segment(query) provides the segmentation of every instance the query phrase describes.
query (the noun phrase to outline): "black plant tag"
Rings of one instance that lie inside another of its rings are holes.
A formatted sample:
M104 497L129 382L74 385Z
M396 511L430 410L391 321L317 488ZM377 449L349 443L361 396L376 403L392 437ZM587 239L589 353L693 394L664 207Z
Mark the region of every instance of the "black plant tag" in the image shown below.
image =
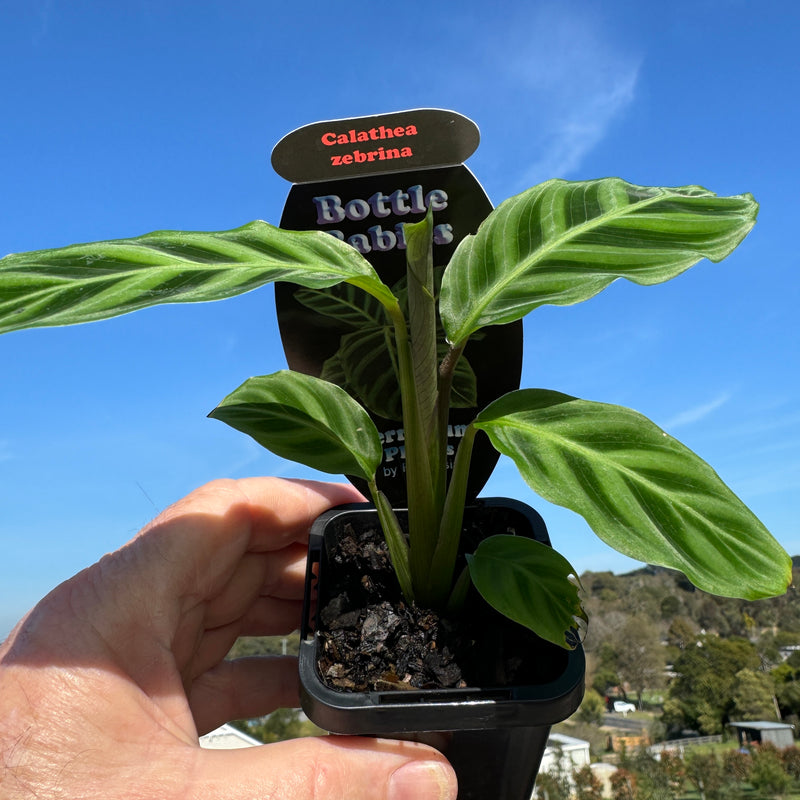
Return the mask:
M282 138L274 148L271 159L272 166L279 175L294 183L338 180L362 175L406 171L439 166L460 164L474 152L479 142L479 133L476 124L456 112L434 109L419 109L351 119L318 122L301 127Z
M476 230L493 207L474 175L460 162L474 152L480 138L475 124L459 114L432 109L310 124L284 137L273 152L273 166L282 176L295 181L287 199L280 225L287 230L323 230L349 243L368 259L381 278L402 301L405 296L405 250L404 223L419 222L431 206L434 220L434 261L438 279L460 240ZM276 307L284 350L290 368L341 384L367 408L381 433L385 452L377 476L378 484L397 508L406 505L404 440L390 324L379 303L358 289L344 284L324 291L310 290L279 282L276 286ZM456 371L449 431L449 465L465 428L481 407L519 386L522 350L522 323L488 328L471 338ZM470 476L469 497L475 497L490 475L499 456L484 437L477 437ZM386 156L389 147L411 154ZM333 164L332 156L341 156L341 163ZM447 348L441 333L442 352Z

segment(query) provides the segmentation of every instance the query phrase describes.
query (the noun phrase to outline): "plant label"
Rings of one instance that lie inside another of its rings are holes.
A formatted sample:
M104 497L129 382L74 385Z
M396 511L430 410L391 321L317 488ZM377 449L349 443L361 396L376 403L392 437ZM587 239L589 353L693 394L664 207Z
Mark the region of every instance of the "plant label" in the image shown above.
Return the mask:
M404 223L420 222L430 207L434 222L433 257L438 279L460 240L474 232L493 207L480 184L462 161L473 153L480 139L475 123L456 113L432 108L381 115L314 123L290 133L277 144L272 155L273 166L280 175L293 182L279 226L289 230L320 230L349 243L370 261L382 280L402 299L406 268ZM279 282L276 286L276 308L284 348L289 368L333 381L347 389L367 408L380 430L384 449L377 481L394 506L405 506L404 440L390 324L378 302L346 283L321 292ZM461 436L479 408L519 386L522 354L522 325L518 323L486 329L469 342L454 382L454 404L448 429L448 459L452 459ZM489 443L479 439L475 448L470 476L470 497L476 496L490 475L498 456ZM447 351L442 333L441 352Z

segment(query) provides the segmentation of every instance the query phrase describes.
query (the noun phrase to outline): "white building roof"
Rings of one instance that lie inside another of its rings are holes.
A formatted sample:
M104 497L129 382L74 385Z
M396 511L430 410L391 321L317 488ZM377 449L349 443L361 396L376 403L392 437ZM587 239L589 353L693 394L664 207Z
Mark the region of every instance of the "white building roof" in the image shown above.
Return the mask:
M218 728L200 737L200 746L207 749L222 749L226 750L243 748L260 745L261 742L232 726L226 723Z
M589 748L589 742L584 740L558 733L550 733L547 742L547 749L553 750L559 745L564 752L571 750L583 750Z

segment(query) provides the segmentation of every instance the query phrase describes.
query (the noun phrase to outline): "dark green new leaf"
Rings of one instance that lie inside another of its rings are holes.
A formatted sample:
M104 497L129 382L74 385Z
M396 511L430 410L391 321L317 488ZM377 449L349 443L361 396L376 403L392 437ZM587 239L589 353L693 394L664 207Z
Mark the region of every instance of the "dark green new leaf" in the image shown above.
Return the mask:
M618 551L644 562L675 568L687 575L700 589L720 595L752 599L783 594L791 579L791 560L765 527L702 459L643 416L627 408L586 401L552 391L531 389L509 393L486 408L473 424L487 433L496 449L513 459L526 482L545 499L581 514L599 537Z
M502 203L481 225L476 235L463 239L452 258L442 283L440 310L449 341L459 344L482 326L512 322L542 304L570 305L594 296L620 277L645 286L660 283L675 277L704 257L717 262L729 254L742 240L755 223L758 206L750 194L722 198L700 187L659 188L635 186L615 177L585 182L548 181Z
M322 232L287 232L259 220L233 230L213 233L174 231L160 231L134 238L75 245L58 249L12 254L0 260L0 332L39 326L67 325L104 319L162 303L195 302L217 300L240 294L277 280L294 282L309 287L326 287L346 280L379 298L382 303L392 305L397 302L369 264L355 249Z
M382 306L375 298L347 283L323 289L298 289L294 295L295 299L308 308L330 320L332 335L339 336L339 347L335 354L326 360L320 376L344 388L375 415L398 421L402 416L402 404L397 374L398 357L393 327ZM476 377L467 359L463 357L456 363L451 407L474 407L477 403ZM398 299L401 308L404 312L408 305L408 281L404 278L392 286L392 292ZM439 326L440 338L434 365L445 356L448 346Z
M352 475L371 481L382 457L379 435L374 424L365 411L342 389L325 381L292 371L281 371L270 375L251 378L224 399L209 416L223 421L232 427L249 435L264 447L282 457L328 473Z
M411 336L411 347L415 386L421 415L421 423L425 431L433 432L436 418L438 377L437 340L437 324L433 259L433 211L429 208L424 220L414 224L406 223L404 229L406 239L408 319ZM434 475L439 475L436 467L439 458L438 441L430 441L429 456Z
M467 557L471 577L478 591L491 606L504 615L532 630L542 638L567 649L575 648L579 640L578 632L585 628L587 617L579 599L579 585L575 571L564 557L548 546L524 537L509 535L487 537L479 546L474 554Z

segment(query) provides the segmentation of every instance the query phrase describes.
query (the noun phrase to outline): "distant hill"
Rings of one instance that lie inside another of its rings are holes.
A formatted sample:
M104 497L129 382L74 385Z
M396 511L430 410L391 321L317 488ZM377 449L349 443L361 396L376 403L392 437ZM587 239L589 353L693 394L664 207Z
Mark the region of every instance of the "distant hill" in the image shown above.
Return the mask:
M699 590L680 572L662 567L647 566L619 575L609 572L586 572L581 576L590 623L586 645L589 651L596 646L609 631L620 629L630 616L644 616L659 627L666 639L670 627L678 619L696 629L725 637L738 636L754 640L770 635L779 644L800 644L800 593L796 587L800 584L800 555L792 558L794 581L787 593L779 597L753 601L718 597Z

